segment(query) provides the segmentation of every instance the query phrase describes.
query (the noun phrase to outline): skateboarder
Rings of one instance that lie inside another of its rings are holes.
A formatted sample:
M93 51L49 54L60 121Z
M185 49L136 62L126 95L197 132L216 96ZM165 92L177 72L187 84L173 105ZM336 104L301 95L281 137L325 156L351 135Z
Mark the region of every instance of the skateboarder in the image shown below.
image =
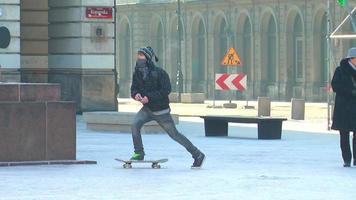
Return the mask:
M132 135L135 152L131 159L132 160L144 160L145 155L140 131L143 125L148 122L154 120L166 131L171 138L186 148L187 151L191 154L194 159L193 168L197 167L201 167L206 156L183 135L176 129L175 124L170 114L169 98L168 96L171 91L171 86L169 76L163 69L156 66L154 62L158 62L158 59L151 47L139 48L137 55L137 59L131 87L131 97L137 101L142 103L143 106L136 116L132 125Z

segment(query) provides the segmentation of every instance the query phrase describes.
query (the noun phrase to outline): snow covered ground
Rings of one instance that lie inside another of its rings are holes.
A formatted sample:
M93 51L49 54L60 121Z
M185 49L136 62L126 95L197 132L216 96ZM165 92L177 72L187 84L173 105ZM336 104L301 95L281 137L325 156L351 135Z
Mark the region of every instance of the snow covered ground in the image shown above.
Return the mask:
M144 135L144 140L147 159L168 158L168 162L163 165L164 169L158 170L150 169L150 165L140 165L133 169L123 169L121 163L115 162L114 158L129 158L132 153L132 143L130 134L119 134L111 132L101 133L87 130L81 117L78 117L77 159L98 160L98 165L44 166L10 167L0 168L0 199L39 200L70 199L96 199L100 200L115 199L219 199L270 199L274 200L301 199L323 200L354 199L356 195L356 168L343 169L338 143L338 135L329 133L308 133L308 124L287 122L282 140L270 141L257 140L257 134L256 127L237 124L231 124L229 130L231 137L227 138L204 138L203 122L198 118L182 118L179 126L180 130L208 156L202 170L191 170L192 159L189 154L166 135ZM297 127L298 131L290 131Z

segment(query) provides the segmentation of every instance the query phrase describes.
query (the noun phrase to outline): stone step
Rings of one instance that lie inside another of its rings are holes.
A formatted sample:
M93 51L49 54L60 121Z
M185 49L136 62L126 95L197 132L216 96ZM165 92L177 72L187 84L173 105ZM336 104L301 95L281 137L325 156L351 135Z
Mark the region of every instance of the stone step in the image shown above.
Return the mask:
M87 126L87 128L92 130L99 131L115 131L125 133L131 133L131 125L137 113L123 112L86 112L82 114ZM146 123L142 129L142 133L161 133L166 132L154 121ZM179 124L179 115L172 115L173 121L174 119L175 124Z

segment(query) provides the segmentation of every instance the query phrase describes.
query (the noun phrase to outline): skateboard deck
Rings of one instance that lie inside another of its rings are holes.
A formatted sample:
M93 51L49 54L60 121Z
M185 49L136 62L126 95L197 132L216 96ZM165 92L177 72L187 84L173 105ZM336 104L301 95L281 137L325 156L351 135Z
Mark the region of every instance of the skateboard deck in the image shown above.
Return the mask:
M132 164L135 163L149 163L153 164L150 166L155 169L157 169L161 168L161 167L160 163L164 163L168 161L168 159L151 160L144 160L140 161L132 160L126 160L115 158L116 161L124 163L123 166L126 169L132 168Z

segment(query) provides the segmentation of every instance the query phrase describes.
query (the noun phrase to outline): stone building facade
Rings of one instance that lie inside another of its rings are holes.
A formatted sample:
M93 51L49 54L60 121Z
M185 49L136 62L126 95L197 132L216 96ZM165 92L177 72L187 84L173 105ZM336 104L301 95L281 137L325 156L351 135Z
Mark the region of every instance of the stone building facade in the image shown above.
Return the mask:
M170 76L175 92L178 50L176 0L20 0L0 0L0 27L7 27L11 34L11 42L7 48L0 48L0 81L61 83L62 87L62 98L67 101L72 100L77 102L77 111L116 110L118 87L120 97L128 97L129 93L136 51L140 47L150 45L155 49L160 60L158 65L166 69ZM326 97L327 78L336 66L332 60L328 74L326 38L327 30L327 0L182 0L182 17L180 21L183 27L181 40L184 93L205 93L208 99L227 99L231 96L235 99L255 99L259 96L271 96L274 100L289 101L291 97L304 98L308 101L324 101ZM248 77L248 91L243 93L214 91L214 81L215 73L235 73L245 72ZM220 67L220 61L230 47L235 47L242 58L243 66L238 68ZM329 57L339 61L345 54L348 48L356 45L355 40L332 40L334 55ZM113 17L109 19L89 19L86 15L87 7L104 7L113 9ZM333 29L346 15L346 11L338 6L335 1L331 0L330 17ZM351 32L351 23L342 28L344 32Z
M205 93L208 99L229 99L231 94L234 99L243 99L247 97L255 99L259 96L268 96L275 100L288 101L292 98L303 98L309 101L325 101L328 82L328 76L331 76L336 66L334 61L339 62L349 48L356 45L356 40L332 40L333 56L328 56L327 39L327 0L184 0L182 4L182 17L181 21L183 29L182 52L182 60L184 85L183 92L188 93ZM176 11L177 7L177 1L144 0L140 1L119 0L117 19L118 31L117 37L118 47L117 51L120 89L120 97L128 97L129 89L137 47L149 45L155 49L160 60L157 64L165 69L170 75L175 91L178 46L177 31L178 20ZM243 93L235 92L214 92L214 83L215 73L246 73L248 78L248 91ZM242 58L243 66L238 68L221 67L219 63L230 47L234 47ZM339 7L336 1L330 1L330 19L332 30L336 27L346 15L346 10ZM342 28L344 33L352 31L350 21ZM330 70L328 70L328 58L331 58ZM351 2L354 7L356 2Z
M115 0L110 0L0 0L0 26L8 28L11 34L10 46L4 49L0 49L1 81L41 82L60 83L62 87L62 100L77 101L77 112L96 110L115 110L117 105L115 90L115 20L115 12L111 19L89 19L86 14L86 8L91 7L105 7L114 10ZM99 37L96 33L99 27L101 32Z

